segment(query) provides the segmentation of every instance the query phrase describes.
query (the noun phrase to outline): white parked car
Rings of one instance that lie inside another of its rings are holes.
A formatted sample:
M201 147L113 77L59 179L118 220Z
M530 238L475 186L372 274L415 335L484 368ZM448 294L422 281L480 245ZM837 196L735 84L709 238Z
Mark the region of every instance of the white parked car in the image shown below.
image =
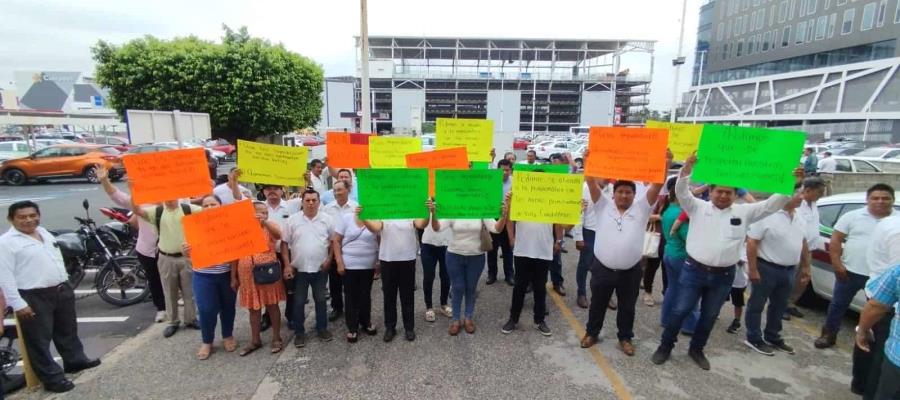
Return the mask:
M28 144L24 141L10 141L6 142L0 142L0 161L2 161L19 158L27 157L32 153L29 149ZM44 148L45 146L38 144L35 151Z
M884 160L887 159L900 159L900 148L894 147L871 147L873 148L868 148L853 155L857 158Z
M436 145L436 136L433 134L425 134L421 136L422 146L422 151L431 151L435 149Z
M815 294L828 300L832 298L835 278L829 255L827 251L835 223L843 215L850 211L866 206L866 192L858 192L835 195L823 198L816 203L820 216L819 232L826 245L826 251L817 250L813 252L810 286ZM864 291L860 291L854 298L850 306L854 310L858 312L863 308L866 302ZM894 205L895 213L900 211L900 199L896 199Z
M570 152L573 146L570 142L566 141L554 141L546 144L542 144L535 147L536 157L539 159L549 159L552 154L557 153L563 153Z
M835 156L834 159L836 163L836 172L857 173L873 173L882 172L881 168L875 165L871 160L861 159L854 157L845 157Z

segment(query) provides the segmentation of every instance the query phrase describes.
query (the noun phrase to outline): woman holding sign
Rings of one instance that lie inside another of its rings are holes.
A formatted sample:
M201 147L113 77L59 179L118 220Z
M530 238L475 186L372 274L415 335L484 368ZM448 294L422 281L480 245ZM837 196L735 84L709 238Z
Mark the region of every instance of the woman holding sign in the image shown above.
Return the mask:
M440 220L435 217L436 204L429 200L427 204L430 213L431 227L436 233L448 228L453 234L446 254L447 270L450 277L452 297L452 317L448 333L452 336L456 336L461 328L461 308L464 297L466 302L464 327L466 332L472 335L475 331L475 325L473 320L477 285L486 261L485 252L492 248L492 243L490 239L482 240L484 231L497 234L503 230L508 219L508 210L506 201L501 206L501 216L500 220L488 219L478 219L468 220L458 219Z

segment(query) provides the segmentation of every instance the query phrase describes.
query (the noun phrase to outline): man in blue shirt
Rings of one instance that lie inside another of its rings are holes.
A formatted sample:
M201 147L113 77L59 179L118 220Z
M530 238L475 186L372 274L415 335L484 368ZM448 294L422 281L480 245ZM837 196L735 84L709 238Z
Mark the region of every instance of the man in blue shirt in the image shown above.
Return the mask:
M871 296L861 314L856 335L856 344L859 349L868 352L873 341L873 334L871 328L885 315L890 312L892 307L896 310L898 300L900 300L900 264L893 267L886 273L876 279L872 280L865 287ZM897 397L900 392L900 323L895 310L895 315L891 322L890 335L884 346L884 358L876 392L873 398L878 399L892 399Z
M805 158L803 165L805 176L815 176L817 173L818 163L818 159L814 152L814 148L806 148L804 152Z

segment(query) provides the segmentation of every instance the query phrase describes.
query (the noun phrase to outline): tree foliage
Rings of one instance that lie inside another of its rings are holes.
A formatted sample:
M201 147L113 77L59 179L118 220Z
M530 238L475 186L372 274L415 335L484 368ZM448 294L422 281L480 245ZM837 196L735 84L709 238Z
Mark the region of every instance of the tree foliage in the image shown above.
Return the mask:
M287 50L280 44L274 45L265 40L251 37L245 28L235 31L224 25L225 34L221 44L190 37L162 40L149 36L117 46L101 40L92 49L97 68L97 82L109 90L109 103L122 116L127 109L162 110L180 110L186 112L202 112L209 113L213 132L221 137L250 139L260 135L289 132L299 128L315 125L320 117L324 76L322 68L310 59Z

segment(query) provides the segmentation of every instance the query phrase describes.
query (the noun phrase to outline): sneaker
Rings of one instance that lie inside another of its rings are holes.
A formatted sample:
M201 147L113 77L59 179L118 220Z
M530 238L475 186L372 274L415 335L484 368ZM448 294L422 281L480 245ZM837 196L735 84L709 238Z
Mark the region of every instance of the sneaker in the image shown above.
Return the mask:
M551 329L547 326L546 322L543 321L538 324L535 324L535 328L543 335L548 337L552 335Z
M302 348L306 346L307 342L307 335L304 333L299 333L301 334L296 334L293 340L294 346L297 348Z
M726 330L728 333L735 334L740 330L741 326L740 322L738 319L734 319L730 325Z
M756 342L752 342L746 339L743 343L755 351L761 354L769 356L774 356L774 349L768 344L762 341Z
M448 305L445 305L441 306L441 312L445 317L450 318L452 317L452 307Z
M766 341L766 343L776 350L784 352L788 354L795 354L794 348L788 345L782 340L780 341L774 342Z
M645 293L643 296L643 301L646 306L651 307L655 305L655 301L651 293Z
M323 342L330 342L333 338L333 336L331 332L327 330L322 330L324 331L320 331L317 333L317 337Z
M708 360L705 356L702 350L693 350L693 349L688 352L689 357L703 370L710 370L711 366Z
M666 362L669 358L671 354L671 350L667 350L660 346L657 349L652 356L651 359L652 362L657 365L661 365Z
M502 334L508 334L514 331L516 328L517 323L511 319L505 323L501 329Z
M433 309L429 309L425 312L424 317L424 319L428 322L435 322L436 318L436 315Z
M166 312L164 311L157 311L155 318L155 322L157 323L164 322L166 319Z

